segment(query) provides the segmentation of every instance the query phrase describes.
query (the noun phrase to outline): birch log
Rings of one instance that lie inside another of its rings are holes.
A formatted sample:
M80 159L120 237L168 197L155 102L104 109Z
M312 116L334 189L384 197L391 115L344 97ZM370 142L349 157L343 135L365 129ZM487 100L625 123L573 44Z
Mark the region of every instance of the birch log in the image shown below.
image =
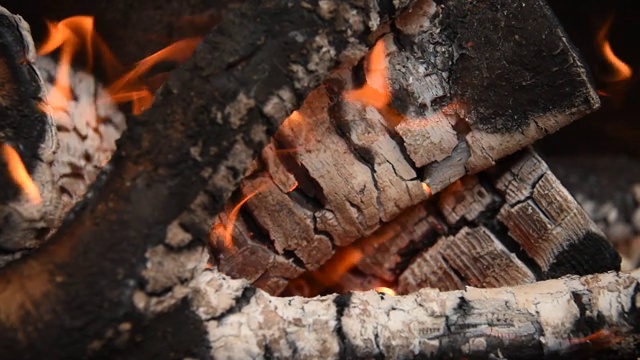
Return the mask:
M245 280L233 280L215 271L206 271L193 282L192 306L206 323L213 359L253 358L322 359L421 358L443 359L456 358L489 358L528 359L563 358L636 359L639 342L640 315L638 311L640 270L628 273L608 273L581 277L573 276L513 287L490 289L468 288L464 290L445 292L426 288L407 296L390 297L371 291L310 298L279 298L251 288Z

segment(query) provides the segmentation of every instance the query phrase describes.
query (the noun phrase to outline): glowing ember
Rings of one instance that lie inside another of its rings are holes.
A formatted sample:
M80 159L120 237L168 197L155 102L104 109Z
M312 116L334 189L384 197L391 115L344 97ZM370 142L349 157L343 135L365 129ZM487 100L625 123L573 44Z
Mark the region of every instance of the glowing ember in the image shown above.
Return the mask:
M6 161L10 176L12 177L16 184L20 186L22 190L32 203L37 204L41 202L41 198L39 190L28 173L17 151L11 146L7 144L2 144L2 153Z
M402 116L389 106L392 97L391 88L388 82L388 75L386 55L384 41L380 39L375 45L369 54L365 71L366 84L361 88L347 91L343 95L345 100L349 101L356 102L376 108L392 128L404 120Z
M294 191L298 186L298 182L296 181L294 181L294 184L289 188L287 192L289 193L290 192Z
M375 290L378 294L379 293L391 296L395 296L396 294L396 293L393 289L386 287L376 287Z
M613 21L613 17L610 17L600 30L596 39L598 47L600 48L604 57L611 66L614 71L609 80L609 81L614 82L630 79L633 73L632 70L629 66L616 56L611 47L611 45L608 39L610 28Z
M66 109L68 103L71 99L71 91L69 85L69 70L74 56L83 46L87 54L87 64L90 69L94 55L94 48L98 48L108 75L121 74L124 68L115 58L102 39L95 33L93 16L74 16L57 23L53 22L48 22L49 34L47 39L39 48L38 55L46 55L60 49L59 61L55 84L48 99L49 105L55 109ZM142 81L142 77L146 74L158 63L167 61L182 62L191 56L201 38L197 37L181 40L161 50L137 63L135 67L117 80L108 89L114 102L132 102L132 112L137 115L150 106L153 100L153 93L146 84Z
M424 183L421 183L423 190L428 194L426 195L431 196L432 194L431 188L430 188L428 184Z

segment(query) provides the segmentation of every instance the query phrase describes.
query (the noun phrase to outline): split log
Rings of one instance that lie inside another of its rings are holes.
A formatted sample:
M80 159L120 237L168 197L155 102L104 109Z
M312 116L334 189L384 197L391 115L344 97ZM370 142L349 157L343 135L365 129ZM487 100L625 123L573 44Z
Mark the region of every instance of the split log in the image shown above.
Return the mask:
M365 290L379 286L394 287L399 294L406 294L427 287L445 291L462 289L466 286L485 287L513 286L571 274L584 275L620 269L620 257L597 226L551 172L543 160L530 149L504 159L487 171L464 177L431 199L407 210L397 218L383 225L370 236L360 239L351 246L338 250L336 256L317 270L306 273L291 282L283 294L312 296L329 292L346 292L350 290ZM336 263L349 261L352 268L341 271ZM278 293L276 288L256 282L264 291ZM345 253L351 253L351 259L345 259Z
M622 256L621 269L626 270L631 270L640 266L640 247L638 243L640 239L640 163L635 159L619 154L602 154L585 156L548 156L547 161L553 171L581 205L589 216L598 226Z
M235 278L246 278L272 293L280 292L289 280L308 270L316 270L331 257L334 251L374 232L381 226L468 173L476 173L489 167L498 159L515 151L597 107L599 102L586 77L586 72L546 6L540 1L527 1L526 17L519 7L508 1L468 2L449 1L438 8L433 1L423 0L375 35L380 38L365 60L337 70L309 95L298 111L285 121L241 185L241 189L214 222L210 236L215 262L221 271ZM200 215L199 224L217 214L207 212ZM491 39L520 39L506 44ZM246 201L246 205L239 213L235 206Z
M204 273L194 281L193 306L206 323L213 359L245 358L338 359L404 358L492 358L525 359L560 358L635 359L640 341L640 315L638 311L640 271L592 275L580 278L576 276L507 288L485 289L469 288L465 290L442 292L432 289L424 289L406 296L391 297L371 291L310 298L277 298L252 288L244 280L232 280L214 270Z

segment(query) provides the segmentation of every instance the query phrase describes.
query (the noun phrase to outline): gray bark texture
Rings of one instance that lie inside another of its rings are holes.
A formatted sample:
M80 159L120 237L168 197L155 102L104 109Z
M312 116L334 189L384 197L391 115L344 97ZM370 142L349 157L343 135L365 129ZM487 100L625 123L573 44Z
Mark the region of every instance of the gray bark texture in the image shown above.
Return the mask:
M638 308L640 271L600 274L581 277L573 276L513 287L489 289L468 288L464 290L444 292L433 289L423 289L409 295L394 297L370 291L310 298L274 298L260 290L254 291L245 280L233 280L213 270L204 273L194 281L193 306L206 323L212 348L211 355L217 359L256 358L322 359L363 359L380 358L403 359L424 358L443 359L454 358L527 359L560 358L635 359L637 355L639 315Z

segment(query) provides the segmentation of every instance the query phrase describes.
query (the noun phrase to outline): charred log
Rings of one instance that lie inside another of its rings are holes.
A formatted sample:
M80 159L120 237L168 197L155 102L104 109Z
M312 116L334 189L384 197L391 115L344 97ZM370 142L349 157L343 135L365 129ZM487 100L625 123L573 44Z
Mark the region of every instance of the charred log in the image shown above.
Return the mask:
M319 269L306 273L292 281L284 292L288 295L314 296L321 293L368 289L378 286L393 287L402 295L427 287L444 291L464 289L466 285L486 288L518 285L571 274L584 275L620 269L620 258L597 226L554 176L541 158L528 149L504 159L487 171L474 175L466 176L431 199L405 211L402 215L383 225L370 236L360 239L349 247L338 250L336 255ZM352 270L340 270L338 263L348 261L350 253ZM267 291L273 291L274 287L263 287Z
M205 256L201 240L207 236L204 227L235 191L255 155L282 121L328 73L340 59L355 59L365 51L365 39L390 9L378 9L375 2L320 2L340 5L330 10L314 3L269 2L247 1L243 6L233 10L207 38L191 60L174 72L160 91L154 105L146 114L131 120L114 156L87 194L84 202L75 208L55 236L36 253L0 271L0 333L0 354L5 358L73 358L90 356L139 358L140 352L128 351L135 343L137 351L154 348L158 356L173 358L225 355L229 345L239 353L236 340L225 331L236 331L234 319L254 310L255 299L272 300L242 281L232 281L214 272L202 272ZM351 311L348 297L333 296L325 299L320 309L310 309L310 314L330 315L327 342L319 332L316 345L326 346L328 356L341 356L339 337L331 338L335 332L347 337L350 331L339 318ZM288 350L266 343L248 342L251 350L289 354ZM580 75L575 91L582 98L586 83ZM298 298L273 302L303 305L310 301ZM572 110L588 111L595 103L586 101ZM213 296L215 306L207 308L202 295ZM353 348L344 341L342 356ZM310 319L302 307L295 311ZM572 52L562 52L566 58L573 58ZM194 308L185 303L189 294ZM510 150L523 146L535 135ZM580 65L567 70L580 72ZM282 319L296 319L287 313ZM211 281L211 275L224 281Z
M433 2L424 0L377 33L380 38L365 60L337 70L307 98L298 111L287 119L276 133L272 142L241 185L241 189L214 222L210 235L216 264L221 271L235 278L245 278L272 293L278 293L293 278L308 270L316 270L331 257L334 251L372 234L381 226L468 173L472 174L488 168L497 160L521 148L597 107L599 102L576 55L545 5L537 0L527 3L526 17L512 2L481 2L473 3L452 1L438 7ZM505 38L527 39L503 44L495 31ZM230 216L244 200L246 205L238 217ZM515 21L528 25L509 26ZM515 107L502 100L517 102ZM494 24L504 24L497 31ZM198 223L207 223L202 216ZM536 94L545 93L544 100Z
M44 101L44 90L41 79L35 67L35 49L30 34L28 24L0 6L0 145L2 149L0 160L0 245L0 253L26 249L36 246L38 233L51 227L59 215L59 209L56 203L57 198L51 190L51 173L50 169L53 153L56 149L55 129ZM31 191L24 189L24 180L20 183L16 182L16 169L11 169L18 163L33 180Z

